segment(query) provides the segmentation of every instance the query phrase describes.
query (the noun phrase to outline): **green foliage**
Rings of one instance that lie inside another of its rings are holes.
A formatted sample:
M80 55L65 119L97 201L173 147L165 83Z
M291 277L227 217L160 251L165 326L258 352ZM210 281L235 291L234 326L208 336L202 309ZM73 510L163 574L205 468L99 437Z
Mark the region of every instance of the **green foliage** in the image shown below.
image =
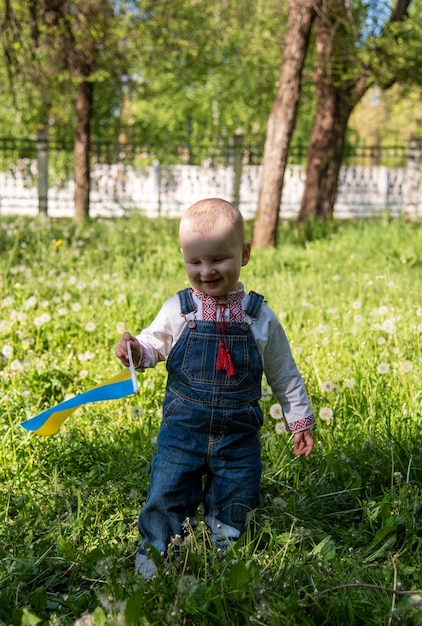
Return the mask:
M422 307L422 247L419 224L384 218L372 221L307 226L281 225L278 248L253 252L251 261L242 271L246 287L263 293L282 321L306 383L318 421L315 450L309 459L293 457L291 437L280 432L273 398L265 391L262 404L266 419L262 432L263 467L262 500L248 531L224 557L213 547L203 522L187 527L184 542L175 541L157 577L147 582L132 572L138 544L137 513L145 500L165 386L164 364L139 376L141 394L137 397L85 406L73 414L55 437L38 437L22 429L19 423L67 396L87 389L120 371L113 349L123 329L138 331L150 321L163 300L187 284L177 238L177 222L132 216L129 220L94 221L81 227L68 220L55 221L3 218L0 222L0 432L0 623L7 625L70 624L149 626L154 624L225 625L420 624L422 619L422 460L421 431Z

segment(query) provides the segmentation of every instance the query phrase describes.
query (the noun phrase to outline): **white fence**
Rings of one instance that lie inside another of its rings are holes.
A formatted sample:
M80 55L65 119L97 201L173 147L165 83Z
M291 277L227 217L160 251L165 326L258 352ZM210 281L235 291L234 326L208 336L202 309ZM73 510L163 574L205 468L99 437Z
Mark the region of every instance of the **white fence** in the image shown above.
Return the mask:
M90 213L92 217L100 216L111 217L124 215L134 210L139 210L152 218L160 215L176 217L191 204L201 198L218 196L230 200L239 197L239 207L246 218L254 217L257 208L261 171L261 165L243 165L239 189L235 190L235 175L232 167L213 167L206 165L181 165L163 166L156 163L150 166L138 167L120 164L112 165L97 164L92 167L91 180ZM338 218L365 217L373 216L387 209L394 217L402 214L415 219L422 217L422 184L420 158L408 162L407 167L393 168L382 166L345 166L341 168L334 216ZM37 182L37 162L27 160L12 171L0 173L0 215L19 214L36 216L39 210L39 194ZM293 218L298 215L304 184L304 167L292 165L288 167L285 177L280 212L281 219ZM70 180L48 188L47 204L49 217L73 217L74 183Z

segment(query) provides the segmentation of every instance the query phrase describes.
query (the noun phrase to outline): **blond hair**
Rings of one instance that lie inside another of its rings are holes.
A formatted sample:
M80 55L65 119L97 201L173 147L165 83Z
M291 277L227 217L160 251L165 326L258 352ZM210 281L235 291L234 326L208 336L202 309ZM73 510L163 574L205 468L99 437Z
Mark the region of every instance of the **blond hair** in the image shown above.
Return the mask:
M181 217L180 227L188 225L193 232L208 233L218 224L220 220L225 220L232 226L233 230L242 244L245 236L244 229L244 222L243 217L239 209L229 202L219 198L207 198L199 201L190 206Z

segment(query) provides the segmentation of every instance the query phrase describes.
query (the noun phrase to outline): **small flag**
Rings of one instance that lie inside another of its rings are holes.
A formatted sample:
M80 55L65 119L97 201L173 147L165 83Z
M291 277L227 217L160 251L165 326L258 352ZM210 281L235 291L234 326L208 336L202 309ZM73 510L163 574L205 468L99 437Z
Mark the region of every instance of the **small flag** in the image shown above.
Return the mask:
M95 387L55 406L22 423L23 427L42 436L55 434L59 429L65 420L80 406L84 404L101 401L118 399L135 393L139 393L139 387L133 362L129 344L128 345L128 352L130 368L126 368L118 374Z

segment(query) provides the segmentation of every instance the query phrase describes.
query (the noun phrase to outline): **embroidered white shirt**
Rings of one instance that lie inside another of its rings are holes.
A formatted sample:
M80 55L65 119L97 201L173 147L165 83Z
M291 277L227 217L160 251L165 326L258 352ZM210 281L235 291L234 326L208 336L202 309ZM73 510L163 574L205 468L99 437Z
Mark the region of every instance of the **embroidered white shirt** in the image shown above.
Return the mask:
M316 424L302 378L295 363L285 332L276 315L268 305L264 302L257 320L253 320L246 315L244 317L245 321L250 324L263 364L266 379L282 408L288 428L293 432L299 432ZM164 361L185 328L186 318L181 315L179 297L175 295L166 301L151 324L136 336L142 347L142 357L139 367L142 369L155 367L158 362ZM187 315L187 319L203 320L202 300L199 293L193 292L193 298L198 312ZM242 303L243 312L246 307L249 295L244 293L243 286L240 282L235 293L243 292ZM228 305L224 311L228 321L230 313L230 296ZM239 298L233 298L234 302Z

